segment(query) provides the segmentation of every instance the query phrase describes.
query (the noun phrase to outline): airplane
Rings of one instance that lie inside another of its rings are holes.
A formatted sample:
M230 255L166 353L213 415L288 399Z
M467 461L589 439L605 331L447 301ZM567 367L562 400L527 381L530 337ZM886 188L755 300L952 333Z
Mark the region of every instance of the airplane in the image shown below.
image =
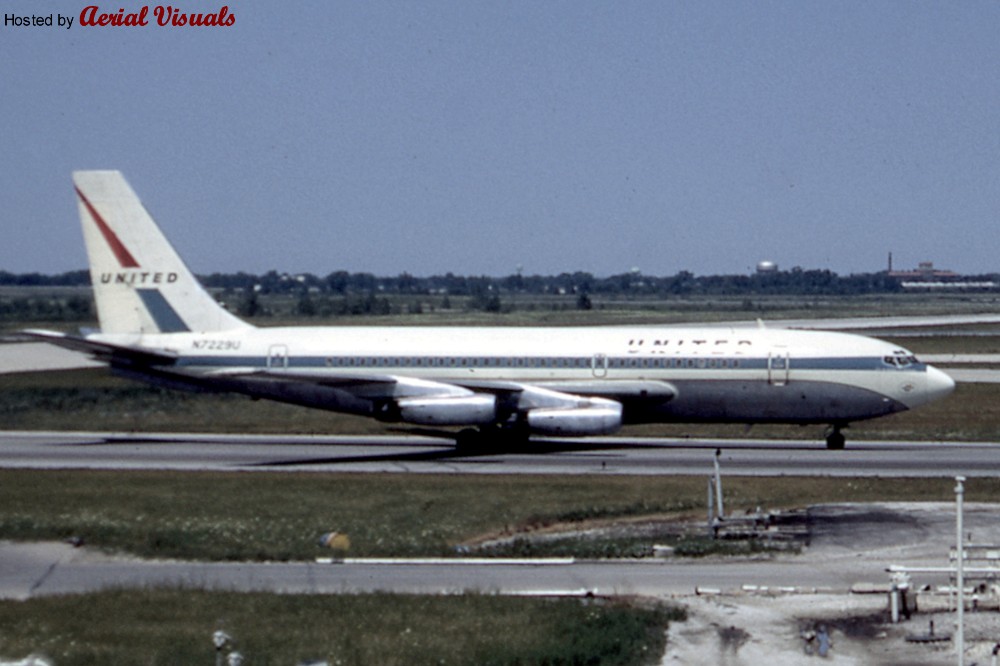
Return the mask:
M531 436L580 437L614 434L625 424L678 422L827 424L826 447L845 448L843 429L851 423L913 409L949 395L956 384L946 373L918 360L909 350L874 338L840 332L776 329L759 326L457 327L255 327L228 312L196 280L120 172L86 170L73 175L101 331L78 335L39 330L25 331L29 336L87 354L108 364L114 373L167 388L228 392L417 426L461 427L454 435L459 451L511 442L530 443Z

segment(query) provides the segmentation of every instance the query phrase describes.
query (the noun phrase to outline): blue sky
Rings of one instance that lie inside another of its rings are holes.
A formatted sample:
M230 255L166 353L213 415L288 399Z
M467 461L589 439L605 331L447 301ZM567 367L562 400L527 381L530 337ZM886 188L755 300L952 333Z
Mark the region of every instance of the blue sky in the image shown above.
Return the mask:
M231 28L0 27L0 192L4 241L0 246L0 270L58 272L86 266L69 172L84 168L120 168L194 271L364 271L384 275L555 273L580 270L606 276L636 268L648 274L749 272L760 259L845 273L879 271L892 250L897 268L928 260L963 273L1000 272L1000 2L858 2L331 2L229 2ZM0 0L2 14L78 15L91 0ZM187 11L215 11L226 1L182 0L171 4ZM147 4L125 0L100 9L136 11Z

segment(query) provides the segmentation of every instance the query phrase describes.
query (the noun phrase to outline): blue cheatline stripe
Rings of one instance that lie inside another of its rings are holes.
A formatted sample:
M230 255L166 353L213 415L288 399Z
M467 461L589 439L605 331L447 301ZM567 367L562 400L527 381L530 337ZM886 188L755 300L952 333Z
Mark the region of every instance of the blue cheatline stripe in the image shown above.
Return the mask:
M555 358L478 356L472 357L425 356L397 356L339 355L325 356L289 356L288 368L322 368L358 370L385 369L399 370L404 373L432 369L545 370L590 370L591 357L562 357L563 365L541 362L555 360ZM700 365L696 362L706 357L689 357L674 359L679 362L674 366L631 366L634 357L607 357L608 369L613 375L622 371L639 371L652 372L673 371L685 374L692 370L727 371L766 370L767 358L739 358L739 365L717 366ZM888 367L880 357L837 357L797 359L790 360L790 370L819 370L884 371L889 373L926 371L926 364L914 363L903 368ZM178 359L177 366L224 367L229 366L252 367L267 367L267 357L261 356L235 355L231 356L217 355L205 356L191 355ZM687 364L688 360L695 361L693 365Z
M189 328L158 289L135 289L160 332L167 333L190 332Z

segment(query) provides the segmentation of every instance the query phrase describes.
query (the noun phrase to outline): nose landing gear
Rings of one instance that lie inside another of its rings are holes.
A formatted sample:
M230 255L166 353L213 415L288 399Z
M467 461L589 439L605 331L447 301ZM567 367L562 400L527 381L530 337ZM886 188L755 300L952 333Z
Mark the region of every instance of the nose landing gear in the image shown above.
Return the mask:
M826 436L826 445L829 450L844 450L846 439L841 430L843 426L839 424L832 424L827 431Z

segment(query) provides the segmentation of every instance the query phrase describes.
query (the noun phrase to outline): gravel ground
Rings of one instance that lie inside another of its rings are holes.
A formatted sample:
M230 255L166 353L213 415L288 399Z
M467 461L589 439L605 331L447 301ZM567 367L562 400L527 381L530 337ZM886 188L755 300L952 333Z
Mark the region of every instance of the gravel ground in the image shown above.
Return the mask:
M689 621L672 625L663 664L784 665L810 663L813 659L860 666L952 664L958 662L953 641L911 642L906 637L927 637L933 621L935 638L955 633L955 613L949 611L948 595L938 589L948 583L946 574L912 574L911 608L915 597L916 611L897 625L889 622L888 595L885 591L863 594L842 591L818 594L776 594L758 591L725 591L720 595L683 597L676 600L688 608ZM873 562L911 566L948 566L948 551L955 538L954 505L933 503L815 506L808 511L811 533L810 544L799 557L819 568L855 567L869 571ZM966 664L991 664L993 649L1000 637L997 588L988 581L967 578L966 589L982 588L976 597L978 609L965 612ZM964 517L968 543L1000 544L1000 506L967 503ZM825 658L818 655L818 639L807 644L806 637L817 632L823 626L831 640ZM889 574L880 580L857 580L859 590L887 589Z

